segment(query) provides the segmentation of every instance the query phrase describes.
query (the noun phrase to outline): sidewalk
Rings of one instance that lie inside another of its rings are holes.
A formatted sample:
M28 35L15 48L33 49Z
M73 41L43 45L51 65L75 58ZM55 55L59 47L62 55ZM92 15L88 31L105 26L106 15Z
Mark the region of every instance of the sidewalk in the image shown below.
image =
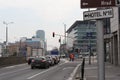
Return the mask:
M87 59L85 63L85 65L84 79L85 80L98 80L98 70L97 61L92 62L90 66ZM105 80L120 80L120 66L115 66L107 62L105 64ZM80 77L80 73L76 73L78 74L75 76ZM81 80L79 78L75 80ZM80 72L79 70L78 72Z

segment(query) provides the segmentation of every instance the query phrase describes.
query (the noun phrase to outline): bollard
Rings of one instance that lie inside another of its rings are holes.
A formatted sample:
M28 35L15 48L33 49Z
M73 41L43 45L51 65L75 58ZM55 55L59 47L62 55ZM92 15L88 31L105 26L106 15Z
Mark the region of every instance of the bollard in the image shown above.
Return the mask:
M85 63L85 59L84 57L82 62L81 69L81 79L79 80L84 80L84 67Z

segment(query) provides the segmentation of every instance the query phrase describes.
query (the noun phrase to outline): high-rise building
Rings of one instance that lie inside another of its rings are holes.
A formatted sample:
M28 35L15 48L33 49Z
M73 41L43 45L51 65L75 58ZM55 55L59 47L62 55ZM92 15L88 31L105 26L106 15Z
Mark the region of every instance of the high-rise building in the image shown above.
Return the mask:
M36 38L40 38L41 40L45 41L45 34L44 30L37 30L36 33Z

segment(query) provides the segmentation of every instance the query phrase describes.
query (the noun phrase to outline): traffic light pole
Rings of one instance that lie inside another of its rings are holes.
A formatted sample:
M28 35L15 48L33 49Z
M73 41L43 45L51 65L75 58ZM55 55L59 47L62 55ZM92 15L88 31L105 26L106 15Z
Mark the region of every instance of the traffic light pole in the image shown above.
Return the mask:
M61 37L65 37L65 46L66 44L66 38L69 38L74 39L74 38L66 36L66 35L55 34L55 33L54 31L52 35L54 36L52 37L59 36L60 36L59 43L60 41L60 58L61 56Z
M55 35L57 36L69 38L74 39L74 38L68 36L57 34L55 34L53 31L54 36L52 37L55 37Z
M60 59L61 57L61 35L59 40L60 46Z

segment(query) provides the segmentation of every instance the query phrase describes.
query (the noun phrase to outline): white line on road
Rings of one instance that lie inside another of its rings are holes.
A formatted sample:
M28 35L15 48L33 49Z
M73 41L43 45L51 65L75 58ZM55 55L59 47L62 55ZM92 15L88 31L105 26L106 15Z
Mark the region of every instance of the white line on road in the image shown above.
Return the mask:
M17 72L28 69L29 67L21 69L14 71L8 72L0 74L0 76L6 75L7 74L11 74Z
M46 70L42 72L36 74L32 76L27 78L27 79L31 79L37 76L46 72L50 70L49 68L48 70Z
M74 68L75 67L65 67L67 68L63 68L63 70Z
M27 65L27 63L25 63L21 64L15 65L16 67L21 66Z
M16 66L10 66L8 67L4 67L7 68L14 68Z
M87 69L97 69L97 67L87 67L89 68L84 68Z
M74 69L73 73L71 73L70 77L66 80L73 80L74 75L75 77L76 72L80 66L82 64L78 64L76 68Z
M25 62L24 64L20 64L11 66L3 67L6 68L12 68L20 66L23 66L27 64Z
M68 62L66 60L65 62L56 66L51 68L44 71L31 76L26 79L31 79L39 75L49 71L54 69L59 66L64 64Z

